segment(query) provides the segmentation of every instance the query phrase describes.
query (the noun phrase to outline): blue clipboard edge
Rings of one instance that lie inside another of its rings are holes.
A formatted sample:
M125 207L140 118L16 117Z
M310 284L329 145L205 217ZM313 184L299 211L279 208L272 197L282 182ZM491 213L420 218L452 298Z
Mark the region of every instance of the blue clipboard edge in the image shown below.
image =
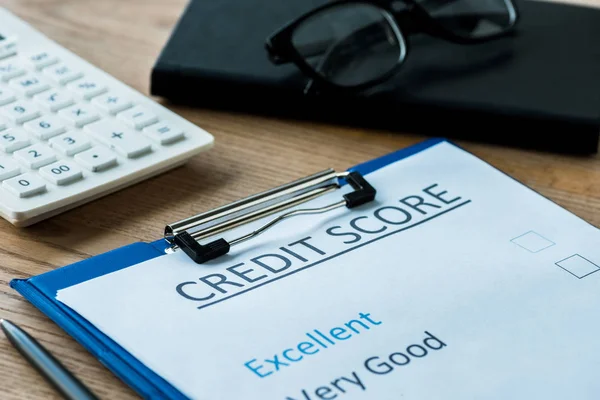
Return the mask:
M54 298L56 291L53 286L63 277L70 275L79 278L80 282L157 257L164 254L157 245L159 243L147 243L137 242L108 252L28 279L15 279L10 282L10 286L16 290L32 304L47 316L85 348L107 368L139 394L148 399L186 399L186 397L160 376L147 367L119 345L74 311ZM89 271L101 266L108 266L99 274L90 277ZM65 279L70 283L62 286L66 287L78 283L70 279Z
M134 357L106 335L71 309L55 299L56 292L61 289L163 255L167 243L162 239L149 243L139 242L124 246L73 264L26 279L13 279L9 285L48 317L85 348L115 375L143 397L149 399L160 398L187 399L182 393ZM448 140L441 138L429 139L347 169L366 175L382 167L413 155Z

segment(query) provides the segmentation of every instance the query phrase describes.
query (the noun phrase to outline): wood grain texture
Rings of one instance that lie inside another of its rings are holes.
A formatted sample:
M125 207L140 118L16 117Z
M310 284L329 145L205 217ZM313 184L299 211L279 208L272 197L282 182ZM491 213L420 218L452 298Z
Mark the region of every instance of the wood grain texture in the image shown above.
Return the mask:
M166 105L215 135L216 143L213 149L196 157L187 165L83 206L26 229L17 229L0 219L0 317L11 319L32 333L103 399L129 399L138 397L78 344L7 285L11 279L39 274L134 241L154 239L162 234L163 227L167 223L329 167L341 169L420 141L425 137L383 131L352 129L322 124L290 121ZM148 93L149 71L185 4L185 0L3 0L1 4L57 42L145 94ZM593 224L600 227L600 156L586 157L563 156L459 141L466 149ZM0 399L59 399L57 395L0 335Z

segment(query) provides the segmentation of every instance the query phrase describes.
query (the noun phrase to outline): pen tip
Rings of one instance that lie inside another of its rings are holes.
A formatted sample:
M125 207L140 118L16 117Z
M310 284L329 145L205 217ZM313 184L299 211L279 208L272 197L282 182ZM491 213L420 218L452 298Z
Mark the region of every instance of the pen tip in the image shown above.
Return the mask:
M0 328L5 331L13 325L9 320L5 319L0 319Z
M13 332L14 332L16 328L14 324L10 321L6 319L0 319L0 330L2 331L8 336Z

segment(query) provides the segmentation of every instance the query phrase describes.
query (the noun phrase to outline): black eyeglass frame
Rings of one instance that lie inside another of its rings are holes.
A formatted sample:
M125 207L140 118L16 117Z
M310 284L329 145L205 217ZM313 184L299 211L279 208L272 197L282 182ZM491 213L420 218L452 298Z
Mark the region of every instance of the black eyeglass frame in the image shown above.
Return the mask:
M313 82L324 88L346 91L360 91L382 83L398 73L409 51L409 42L402 31L402 27L398 20L399 14L407 14L419 28L419 32L453 43L467 45L484 43L507 36L512 33L519 20L519 12L514 0L504 0L511 14L511 24L505 30L487 36L477 37L466 37L456 33L437 22L417 0L335 0L311 10L277 30L266 39L265 45L270 61L276 65L292 62ZM314 69L297 50L293 44L292 38L296 29L311 17L326 10L349 4L358 4L374 6L380 9L388 20L397 35L398 42L404 46L396 65L387 72L378 77L356 85L338 85L321 76ZM391 7L394 2L403 2L407 8L397 12Z

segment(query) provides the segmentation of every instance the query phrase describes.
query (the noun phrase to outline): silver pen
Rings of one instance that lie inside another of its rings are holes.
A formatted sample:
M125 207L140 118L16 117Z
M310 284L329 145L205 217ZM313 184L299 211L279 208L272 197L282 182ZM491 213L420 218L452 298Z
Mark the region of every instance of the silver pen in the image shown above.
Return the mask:
M80 381L70 372L49 352L37 341L26 332L13 323L4 319L0 319L0 326L9 340L12 344L34 368L38 370L41 374L65 399L74 400L97 400L98 398Z

